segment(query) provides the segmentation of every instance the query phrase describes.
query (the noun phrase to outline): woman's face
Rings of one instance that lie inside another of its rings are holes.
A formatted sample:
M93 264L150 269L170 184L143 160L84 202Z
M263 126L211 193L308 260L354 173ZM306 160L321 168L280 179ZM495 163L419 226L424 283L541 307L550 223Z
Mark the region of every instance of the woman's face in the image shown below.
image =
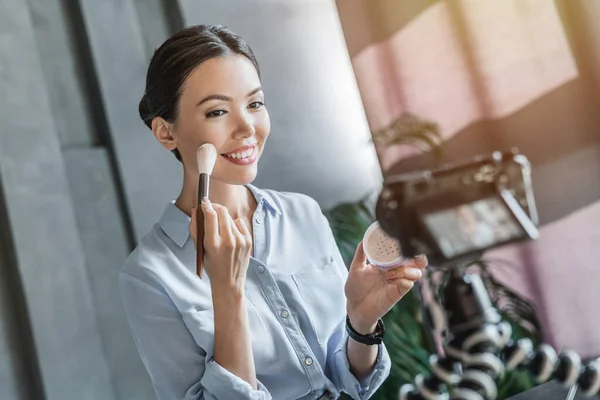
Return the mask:
M180 100L178 116L173 128L173 135L185 166L188 171L197 171L196 152L200 145L208 142L215 146L218 154L212 177L225 183L238 185L250 183L255 179L257 172L257 164L270 131L270 118L264 103L264 95L259 77L253 64L246 57L238 55L210 59L203 63L192 72L185 83Z

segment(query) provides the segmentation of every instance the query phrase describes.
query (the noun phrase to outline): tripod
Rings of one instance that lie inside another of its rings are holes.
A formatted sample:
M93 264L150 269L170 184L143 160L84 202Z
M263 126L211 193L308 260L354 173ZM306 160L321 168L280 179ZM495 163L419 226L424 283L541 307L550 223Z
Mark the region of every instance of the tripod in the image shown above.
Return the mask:
M427 314L434 330L441 331L447 326L447 336L444 342L444 356L431 355L429 361L431 374L427 377L419 376L415 379L415 385L409 384L400 387L398 400L495 400L497 396L496 381L504 371L519 368L526 368L540 384L553 378L567 387L578 385L581 394L587 397L596 396L600 390L600 358L584 364L577 353L571 350L565 350L559 354L549 345L543 344L534 349L530 339L513 340L511 325L501 319L499 312L493 307L490 297L480 275L463 273L459 268L453 268L443 294L443 308L436 301L427 305Z

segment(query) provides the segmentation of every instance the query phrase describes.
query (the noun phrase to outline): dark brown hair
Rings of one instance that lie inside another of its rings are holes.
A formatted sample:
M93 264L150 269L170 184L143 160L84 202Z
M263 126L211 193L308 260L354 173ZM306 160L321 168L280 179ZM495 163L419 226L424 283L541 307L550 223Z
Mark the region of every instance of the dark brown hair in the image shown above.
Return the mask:
M260 76L259 65L249 45L240 37L224 26L208 25L197 25L179 31L166 40L154 53L147 72L145 92L139 104L139 114L144 123L151 129L152 120L156 117L161 117L172 124L177 118L180 98L184 83L191 72L202 63L213 58L237 54L245 56L252 62ZM176 148L173 152L177 159L181 162L181 155Z

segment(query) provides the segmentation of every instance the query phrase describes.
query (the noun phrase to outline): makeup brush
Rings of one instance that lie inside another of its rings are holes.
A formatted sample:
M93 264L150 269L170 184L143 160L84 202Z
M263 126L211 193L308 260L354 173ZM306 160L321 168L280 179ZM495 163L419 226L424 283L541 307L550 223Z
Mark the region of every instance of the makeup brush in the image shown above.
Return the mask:
M204 197L209 197L209 182L217 157L217 152L215 146L209 143L205 143L198 148L196 153L199 176L198 191L198 197L197 201L198 205L196 214L197 236L197 275L202 279L202 265L204 254L203 239L204 241L204 228L203 213L201 210L201 202Z

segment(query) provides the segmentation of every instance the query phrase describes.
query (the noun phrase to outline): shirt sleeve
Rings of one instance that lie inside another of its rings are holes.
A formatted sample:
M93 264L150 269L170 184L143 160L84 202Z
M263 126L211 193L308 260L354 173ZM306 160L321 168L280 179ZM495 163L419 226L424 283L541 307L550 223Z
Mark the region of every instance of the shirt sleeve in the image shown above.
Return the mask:
M391 370L391 360L384 344L378 345L378 353L374 367L370 374L359 380L353 375L350 369L350 364L348 359L347 348L348 340L351 340L348 335L345 328L346 322L344 318L339 324L334 335L330 339L328 347L328 367L332 372L332 380L337 389L346 393L353 399L358 400L364 400L368 399L378 390L389 375ZM348 271L335 240L333 233L326 218L322 216L327 225L326 230L335 262L340 269L345 281L348 275Z
M347 351L348 340L351 340L348 335L345 328L346 322L344 318L339 324L334 335L330 338L328 346L328 355L327 366L331 373L330 378L338 390L347 393L353 400L365 400L370 398L381 386L390 374L391 366L391 360L384 344L379 344L377 357L372 371L366 376L359 380L354 375L351 371Z
M212 358L208 359L207 352L196 344L180 313L168 295L139 279L121 272L119 280L121 294L124 306L138 352L149 374L159 400L181 399L186 400L228 400L232 399L249 400L272 400L271 394L262 383L258 381L258 390L253 390L250 384L222 367Z
M346 393L353 399L358 400L364 400L368 399L378 390L389 375L391 366L391 362L387 351L383 343L378 346L378 353L374 367L370 374L359 380L351 373L347 352L347 346L349 338L345 332L334 351L332 356L333 372L333 381L337 389Z

